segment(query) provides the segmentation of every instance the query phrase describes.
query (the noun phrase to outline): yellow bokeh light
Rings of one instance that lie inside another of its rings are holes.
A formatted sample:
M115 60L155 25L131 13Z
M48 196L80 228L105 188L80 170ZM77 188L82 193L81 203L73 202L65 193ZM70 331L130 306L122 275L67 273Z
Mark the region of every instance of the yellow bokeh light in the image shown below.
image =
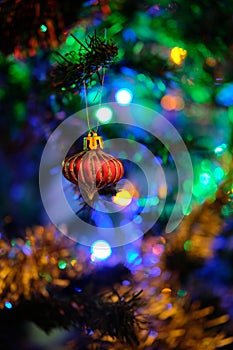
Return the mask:
M170 56L173 62L178 65L181 65L184 60L185 59L187 55L187 51L183 49L178 47L174 47L172 50L171 49Z
M163 288L161 291L161 293L167 294L168 293L169 294L173 291L171 289L166 287L167 288Z
M166 198L167 194L167 186L165 185L161 185L158 189L158 194L160 198Z
M127 206L131 203L132 199L132 197L130 193L126 190L122 190L116 194L117 195L113 197L113 201L114 203L119 205L122 206Z

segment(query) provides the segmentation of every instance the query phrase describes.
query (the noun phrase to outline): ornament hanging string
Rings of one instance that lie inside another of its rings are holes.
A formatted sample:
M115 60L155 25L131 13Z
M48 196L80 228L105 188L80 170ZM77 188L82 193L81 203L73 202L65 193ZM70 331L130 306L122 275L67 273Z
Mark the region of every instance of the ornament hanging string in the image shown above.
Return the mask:
M85 105L86 111L86 115L88 130L90 130L90 121L88 109L87 89L87 86L85 80L85 79L83 80L84 90ZM104 84L105 74L105 67L103 67L103 73L101 79L101 86L98 90L98 93L100 93L100 97L99 106L100 108L102 104L102 97ZM99 123L99 119L97 122L96 131L98 131Z
M103 69L102 79L101 80L100 95L100 99L99 106L101 106L102 102L102 97L104 84L105 74L105 67L101 68Z
M99 90L100 95L99 106L100 108L102 104L102 97L104 84L105 74L105 67L101 68L103 69L103 72L101 82L101 86ZM99 120L98 118L97 125L97 130L98 132L98 128L100 123L99 124Z
M104 83L106 70L104 64L102 67L102 76L100 79L100 75L97 69L97 74L101 83L101 85L99 89L98 90L97 95L100 94L99 107L101 107L102 103L102 98ZM90 131L90 121L88 109L87 89L87 84L86 86L85 78L83 81L84 87L84 92L86 111L86 115L88 128ZM72 34L70 35L83 47L88 51L88 48L84 45ZM104 39L106 45L107 39L107 30L105 27L104 32ZM98 132L99 122L97 119L96 132ZM96 33L95 34L96 36Z
M90 122L88 108L87 92L87 89L85 79L83 80L84 90L85 104L86 112L86 116L88 129L90 132Z
M99 106L101 106L102 102L102 97L104 84L105 74L105 67L103 64L102 70L103 70L101 82L100 93L100 99ZM104 37L105 43L106 45L107 37L107 30L108 29L104 28Z
M104 84L105 74L105 66L103 66L102 69L103 70L101 82L100 93L100 98L99 107L101 106L102 102L102 97ZM107 41L107 30L108 29L104 28L104 35L105 45ZM98 123L99 125L99 122ZM97 126L98 128L98 125Z

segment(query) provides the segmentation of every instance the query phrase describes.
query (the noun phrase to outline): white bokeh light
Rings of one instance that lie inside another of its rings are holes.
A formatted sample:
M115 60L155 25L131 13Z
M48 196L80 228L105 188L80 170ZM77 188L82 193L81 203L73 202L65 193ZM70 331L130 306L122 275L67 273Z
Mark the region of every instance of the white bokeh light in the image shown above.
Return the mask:
M92 260L98 259L99 260L104 260L108 258L111 255L112 251L110 246L109 243L103 240L98 240L94 242L91 247L92 256Z
M122 105L127 105L131 103L133 96L133 95L132 91L126 88L121 88L123 89L118 90L115 96L117 102Z
M99 121L103 123L105 122L109 122L111 120L112 116L112 110L110 108L106 107L102 107L98 109L96 113L96 116Z

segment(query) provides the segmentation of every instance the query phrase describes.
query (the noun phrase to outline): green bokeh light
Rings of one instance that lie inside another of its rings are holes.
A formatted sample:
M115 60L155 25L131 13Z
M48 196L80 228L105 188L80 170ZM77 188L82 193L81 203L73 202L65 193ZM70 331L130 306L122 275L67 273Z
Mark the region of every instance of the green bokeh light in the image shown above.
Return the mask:
M46 25L42 24L40 27L41 32L46 32L47 30L47 29Z
M140 53L144 46L144 43L140 41L138 41L135 45L133 49L133 53L136 55L140 54Z
M110 37L115 35L120 32L123 28L123 25L120 23L116 23L110 28L109 28L108 32L108 36Z
M65 269L67 265L65 261L61 260L60 261L59 259L58 264L59 269Z
M200 103L206 103L210 102L211 98L211 95L209 90L205 85L205 87L198 85L200 86L196 85L198 86L192 86L192 89L191 87L190 92L191 96L195 102Z
M230 106L228 109L228 116L231 123L233 123L233 106Z
M166 89L166 87L164 83L160 80L160 81L157 82L157 86L160 91L164 92Z
M29 68L25 65L27 64L19 63L14 63L16 64L12 64L9 68L9 72L8 70L10 80L11 82L16 84L19 83L24 87L28 87L30 80L29 73L30 75Z
M232 207L229 205L225 205L224 207L223 205L222 212L221 210L222 215L227 217L232 215L233 213L233 207Z
M201 12L201 10L199 6L194 4L192 6L191 4L191 9L195 14L199 15Z
M220 167L213 164L208 160L206 159L202 161L200 165L199 164L195 166L194 167L194 179L193 194L197 201L201 203L208 197L213 198L214 194L216 191L218 187L218 181L219 181L223 178L225 174L224 170Z
M219 167L217 167L214 171L214 175L217 181L219 181L223 180L225 176L225 172L223 168Z
M75 39L71 36L68 36L67 40L66 38L66 44L70 46L74 44L75 43Z
M26 118L26 107L24 103L22 102L17 102L16 104L16 101L13 107L16 117L16 119L20 122L24 121Z
M180 297L185 297L187 295L187 291L180 289L179 291L178 289L177 295Z
M191 246L192 246L191 240L187 240L184 244L184 250L186 251L190 251L191 250Z
M204 171L208 171L210 170L212 166L212 162L210 160L206 159L205 159L201 161L201 169Z

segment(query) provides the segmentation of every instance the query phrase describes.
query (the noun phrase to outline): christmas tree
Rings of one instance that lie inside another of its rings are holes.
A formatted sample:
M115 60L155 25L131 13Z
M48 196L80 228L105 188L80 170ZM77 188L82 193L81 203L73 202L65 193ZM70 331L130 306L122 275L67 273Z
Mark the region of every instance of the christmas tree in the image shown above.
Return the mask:
M129 0L73 1L2 0L0 4L0 107L1 145L0 154L2 174L0 193L0 350L40 350L57 349L68 350L141 349L146 350L201 349L232 349L233 340L232 253L232 211L233 185L232 181L233 113L232 3L228 0L215 2L197 1L133 1Z

